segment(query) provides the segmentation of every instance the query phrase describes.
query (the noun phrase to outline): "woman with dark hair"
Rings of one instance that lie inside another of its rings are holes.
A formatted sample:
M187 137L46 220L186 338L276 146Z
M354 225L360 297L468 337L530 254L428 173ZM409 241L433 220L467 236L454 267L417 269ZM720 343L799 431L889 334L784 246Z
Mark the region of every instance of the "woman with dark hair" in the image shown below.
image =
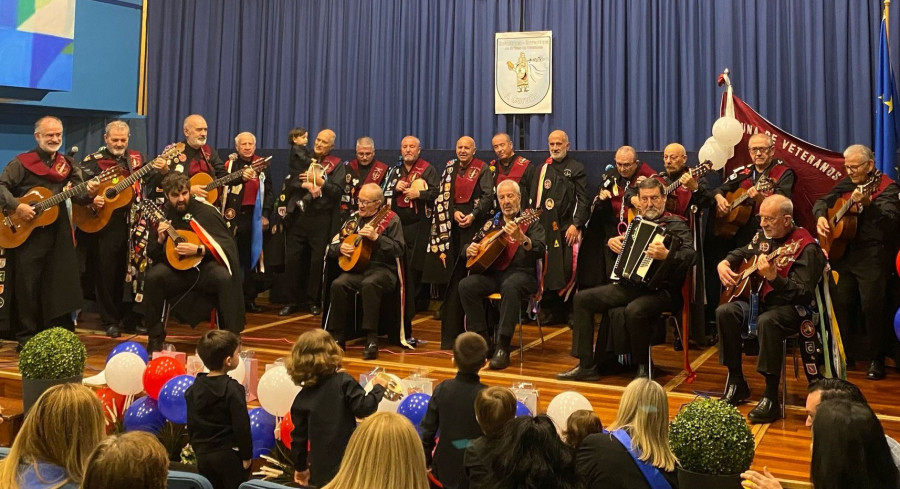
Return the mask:
M498 445L493 449L491 469L495 483L491 486L497 489L541 489L545 488L568 489L577 489L582 487L574 468L574 450L563 443L552 420L546 414L533 417L523 416L511 420L505 425L503 437Z
M897 489L900 485L900 474L892 459L882 426L870 408L863 404L846 400L828 400L819 405L813 422L812 433L813 440L810 479L815 489ZM751 489L774 489L783 487L765 468L763 474L751 470L742 474L744 487Z

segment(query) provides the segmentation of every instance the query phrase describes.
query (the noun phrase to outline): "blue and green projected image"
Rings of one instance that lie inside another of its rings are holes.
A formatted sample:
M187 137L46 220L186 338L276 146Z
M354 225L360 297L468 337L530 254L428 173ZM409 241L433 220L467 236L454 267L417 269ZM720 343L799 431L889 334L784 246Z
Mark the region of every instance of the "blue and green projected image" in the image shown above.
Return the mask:
M0 86L17 87L61 91L71 91L74 43L75 0L0 0Z

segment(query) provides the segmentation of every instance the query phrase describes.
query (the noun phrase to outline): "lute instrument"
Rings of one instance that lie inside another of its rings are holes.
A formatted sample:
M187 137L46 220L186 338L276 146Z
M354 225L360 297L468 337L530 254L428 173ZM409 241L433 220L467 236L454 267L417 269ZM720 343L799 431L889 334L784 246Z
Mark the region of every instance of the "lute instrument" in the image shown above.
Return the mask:
M166 230L165 254L168 262L171 266L177 270L187 270L191 268L196 267L201 263L204 257L203 255L189 255L187 256L179 254L176 249L178 245L185 242L200 246L202 243L200 239L194 232L185 230L178 230L170 225ZM148 211L148 217L152 220L158 223L166 221L166 217L162 210L155 204L148 200L143 202L143 208Z
M354 249L350 256L341 254L338 259L339 265L341 269L347 272L361 272L368 266L374 245L374 241L367 239L356 233L351 233L343 239L342 244L346 243L354 247ZM378 212L370 219L366 225L376 226L392 209L386 205L382 205Z
M858 215L863 204L857 205L851 199L839 197L827 212L827 220L831 231L826 234L817 233L822 248L830 260L839 259L844 255L848 243L856 236ZM856 187L865 197L869 197L878 189L881 179L881 173L876 171L866 183Z
M243 172L246 167L234 171L217 179L215 179L206 172L200 172L190 177L190 186L200 185L207 192L207 196L204 200L210 203L217 202L219 195L219 188L241 179ZM259 173L268 166L272 156L257 159L253 161L250 166L255 172Z
M467 259L466 267L473 273L482 273L490 268L510 243L509 239L509 235L502 227L486 234L479 242L480 247L477 254ZM517 226L521 224L529 224L538 220L543 210L526 209L521 215L512 220Z

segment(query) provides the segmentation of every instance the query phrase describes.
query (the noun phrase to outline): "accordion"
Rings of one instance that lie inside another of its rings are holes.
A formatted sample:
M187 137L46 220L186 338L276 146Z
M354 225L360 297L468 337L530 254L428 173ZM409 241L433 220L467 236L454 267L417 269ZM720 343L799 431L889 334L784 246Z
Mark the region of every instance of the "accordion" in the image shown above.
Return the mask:
M656 242L663 243L670 251L680 246L680 239L676 236L666 233L664 227L656 223L642 219L640 216L636 216L627 227L622 250L617 257L610 279L619 282L624 281L654 289L658 289L664 278L663 274L658 273L664 264L665 260L654 260L646 255L649 244ZM669 259L674 255L670 252Z

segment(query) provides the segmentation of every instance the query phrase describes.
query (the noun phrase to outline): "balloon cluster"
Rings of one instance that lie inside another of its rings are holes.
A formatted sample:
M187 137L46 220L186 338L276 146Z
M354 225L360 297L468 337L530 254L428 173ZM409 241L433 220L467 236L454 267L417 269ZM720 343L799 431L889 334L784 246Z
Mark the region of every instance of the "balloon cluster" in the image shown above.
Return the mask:
M714 169L719 169L725 166L727 160L734 156L734 146L743 139L744 133L740 122L733 117L729 116L720 117L713 125L712 130L712 137L708 138L698 152L698 158L700 162L709 161L712 163Z

